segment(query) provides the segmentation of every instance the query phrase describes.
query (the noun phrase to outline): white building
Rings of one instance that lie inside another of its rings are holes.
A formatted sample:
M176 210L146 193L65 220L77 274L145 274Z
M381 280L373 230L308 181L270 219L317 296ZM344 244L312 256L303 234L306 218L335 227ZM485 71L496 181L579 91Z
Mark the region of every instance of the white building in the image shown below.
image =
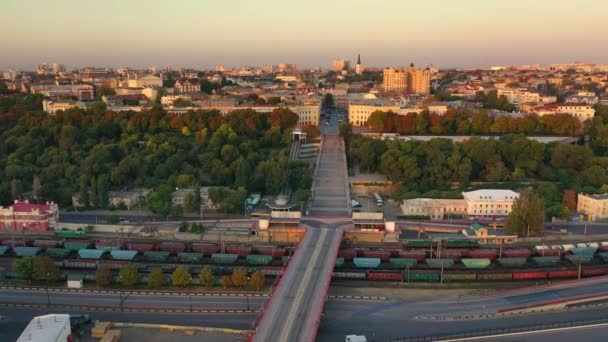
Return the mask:
M467 206L465 200L461 199L441 199L419 198L414 199L404 200L401 204L401 209L404 215L411 216L427 216L434 220L448 219L452 215L466 215Z
M161 105L164 106L173 106L174 101L178 99L182 99L190 101L191 99L191 97L186 95L169 95L167 96L162 96L161 99Z
M80 101L88 101L93 100L94 96L94 88L92 85L84 84L76 84L74 85L32 85L30 89L31 93L36 94L41 94L47 97L59 98L63 98L76 97Z
M180 79L175 82L174 86L175 92L179 94L192 93L200 92L201 88L200 87L200 81L197 79Z
M480 217L507 216L512 211L513 205L516 199L519 198L519 194L511 190L484 189L462 193L467 206L467 215L475 217Z
M129 79L128 82L128 87L133 88L158 87L162 87L163 83L162 78L159 77L154 75L149 74L133 79Z
M82 102L72 101L57 101L43 100L43 109L46 113L55 115L57 111L64 111L71 108L87 108L86 104Z
M595 114L595 110L593 106L589 105L572 103L565 103L563 104L558 104L558 113L564 113L569 114L577 118L581 121L585 121L585 120L593 118Z
M34 317L25 328L17 340L17 342L64 342L72 340L71 333L70 315L66 314L51 314L47 315Z

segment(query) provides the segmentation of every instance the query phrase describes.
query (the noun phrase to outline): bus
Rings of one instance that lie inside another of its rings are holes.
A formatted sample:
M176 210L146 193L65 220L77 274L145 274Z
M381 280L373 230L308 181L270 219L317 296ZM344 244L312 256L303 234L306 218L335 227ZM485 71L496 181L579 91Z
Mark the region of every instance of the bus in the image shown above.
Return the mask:
M374 192L373 195L376 201L377 208L378 207L382 207L383 205L383 200L381 196L376 192Z

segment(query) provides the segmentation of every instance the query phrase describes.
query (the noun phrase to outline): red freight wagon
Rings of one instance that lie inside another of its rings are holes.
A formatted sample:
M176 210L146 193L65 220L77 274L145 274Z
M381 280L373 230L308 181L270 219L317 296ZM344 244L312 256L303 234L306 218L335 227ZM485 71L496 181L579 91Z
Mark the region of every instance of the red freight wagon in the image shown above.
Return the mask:
M582 267L581 274L582 272L582 276L597 276L604 275L608 274L608 267L597 266L595 267Z
M402 279L402 273L400 272L385 272L369 271L367 275L367 279L370 280L378 280L397 281L401 281Z
M386 250L363 250L362 252L361 250L361 255L368 258L378 258L382 260L382 261L386 261L390 258L391 252Z
M522 257L526 258L530 257L532 253L530 249L507 249L503 250L502 255L502 257L508 258L515 257Z
M487 258L492 259L492 260L496 258L498 253L497 250L491 249L480 249L476 250L470 250L466 251L467 257L472 258Z
M434 257L439 257L443 259L451 259L455 261L459 261L461 259L462 255L462 251L456 250L441 250L440 252L434 251Z
M547 272L539 271L530 271L526 272L519 272L513 273L513 280L525 280L542 279L546 279L547 277Z
M139 252L139 253L143 253L149 251L151 251L156 248L156 244L152 243L146 243L129 242L127 245L128 250L135 250Z
M174 242L162 242L159 247L159 250L174 253L180 253L184 251L185 249L185 245L184 243Z
M562 250L560 249L539 249L541 250L536 250L536 254L539 256L559 256L562 254Z
M554 270L556 271L551 271L547 272L547 276L549 279L560 278L570 278L577 277L578 275L578 270Z
M226 246L225 249L227 254L235 254L241 256L247 256L251 254L252 252L252 247L238 246Z
M399 257L402 258L406 258L415 259L419 262L420 262L424 261L426 257L426 253L425 251L417 250L405 250L399 252Z
M343 257L345 261L346 260L352 260L356 255L356 251L352 249L342 249L338 251L338 257Z
M270 255L274 257L275 258L279 258L285 255L285 248L274 247L270 246L267 246L263 247L255 247L255 251L256 250L258 254L265 255Z
M220 247L216 245L210 244L206 244L194 243L190 246L192 251L197 253L201 253L207 256L210 256L219 252L220 251Z

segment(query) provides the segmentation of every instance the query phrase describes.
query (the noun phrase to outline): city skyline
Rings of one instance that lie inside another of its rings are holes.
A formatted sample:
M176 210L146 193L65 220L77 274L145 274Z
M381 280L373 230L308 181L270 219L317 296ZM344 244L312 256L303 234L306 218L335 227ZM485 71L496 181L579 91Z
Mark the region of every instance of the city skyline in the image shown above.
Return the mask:
M580 61L605 64L608 60L608 48L599 45L593 37L605 35L608 31L602 24L600 14L608 10L608 4L590 0L581 1L578 5L587 11L574 12L567 1L536 1L532 4L521 0L489 4L475 0L446 3L439 1L420 3L389 1L370 3L358 1L324 3L316 0L294 4L286 4L274 0L252 3L236 0L219 3L201 3L185 0L170 7L162 7L161 1L134 1L126 3L111 0L93 11L72 0L49 3L41 1L20 2L8 0L0 17L7 27L18 27L3 44L5 53L0 64L0 68L31 69L41 62L66 64L70 68L95 65L105 67L139 67L172 65L177 67L212 69L217 63L229 66L294 63L303 68L318 66L329 67L333 59L344 58L354 62L360 52L365 66L378 67L408 65L411 61L420 67L433 64L441 68L471 68L498 65L547 64ZM58 21L61 16L70 20Z

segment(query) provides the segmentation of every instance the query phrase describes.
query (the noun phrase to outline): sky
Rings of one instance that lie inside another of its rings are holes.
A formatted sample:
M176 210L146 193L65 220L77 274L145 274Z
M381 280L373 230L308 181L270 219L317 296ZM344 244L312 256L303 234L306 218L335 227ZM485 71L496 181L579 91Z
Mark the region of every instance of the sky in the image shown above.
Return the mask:
M33 69L38 63L63 63L70 69L83 66L130 67L165 66L197 68L212 68L218 63L229 67L286 63L296 63L300 68L317 66L328 67L334 58L345 58L354 63L359 52L364 65L377 67L409 65L410 61L419 66L434 65L441 68L468 68L498 65L547 64L580 61L595 63L608 63L608 26L605 21L608 5L607 0L171 0L1 0L0 5L0 20L4 31L0 38L0 68Z

